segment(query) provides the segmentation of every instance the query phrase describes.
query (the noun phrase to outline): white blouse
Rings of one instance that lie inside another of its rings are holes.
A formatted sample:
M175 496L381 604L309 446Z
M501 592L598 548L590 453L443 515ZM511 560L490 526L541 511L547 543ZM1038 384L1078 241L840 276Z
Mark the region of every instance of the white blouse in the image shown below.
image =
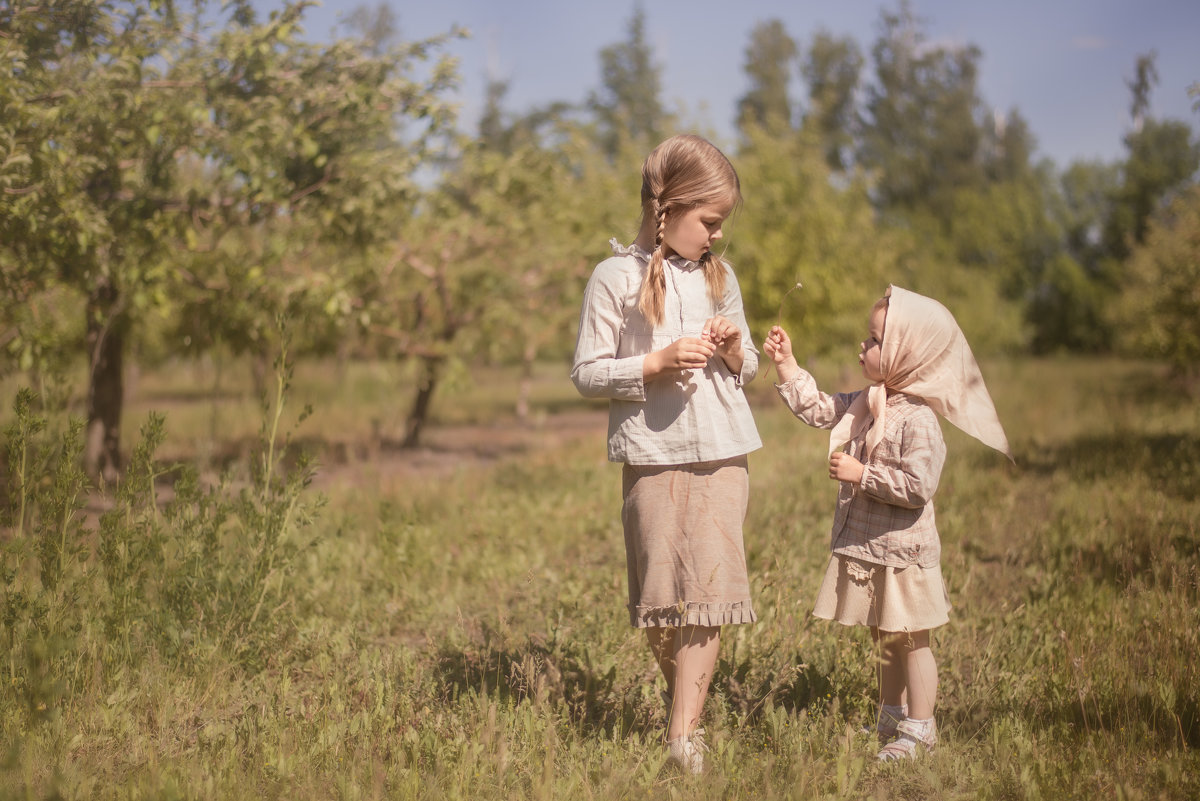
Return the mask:
M736 278L729 266L724 295L718 302L710 299L702 265L675 256L663 263L666 277L664 319L658 327L652 326L638 310L638 297L650 254L636 245L625 247L612 240L614 255L597 265L585 289L571 378L583 397L609 399L608 459L638 465L670 465L717 461L745 454L762 446L743 388L757 374L758 352L753 346ZM718 354L701 370L683 371L677 378L667 374L647 383L643 381L643 358L684 336L699 337L706 319L721 315L740 328L745 358L739 375L732 374Z

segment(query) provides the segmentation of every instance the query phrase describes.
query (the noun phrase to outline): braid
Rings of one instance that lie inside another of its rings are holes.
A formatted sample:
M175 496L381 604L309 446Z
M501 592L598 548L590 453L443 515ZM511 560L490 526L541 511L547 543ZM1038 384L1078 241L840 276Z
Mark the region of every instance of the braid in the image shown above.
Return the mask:
M652 202L656 220L655 246L647 270L647 274L641 288L639 299L639 309L643 315L652 325L657 326L662 322L665 302L665 279L663 245L667 213L666 208L655 198Z
M718 305L724 297L726 286L727 270L725 262L711 251L706 251L701 258L709 296Z

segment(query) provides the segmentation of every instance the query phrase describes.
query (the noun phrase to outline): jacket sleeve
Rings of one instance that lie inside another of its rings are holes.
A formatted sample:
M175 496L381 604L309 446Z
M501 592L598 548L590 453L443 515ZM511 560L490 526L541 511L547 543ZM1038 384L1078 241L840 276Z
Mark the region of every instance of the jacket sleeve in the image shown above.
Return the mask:
M806 371L801 368L798 375L790 381L776 385L777 391L783 401L797 418L811 426L822 429L832 429L844 414L857 393L840 393L832 395L822 392L817 386L814 378Z
M946 447L936 415L931 411L927 414L915 415L904 422L898 465L893 466L874 462L866 465L860 487L868 495L887 504L914 509L924 506L932 499L937 490L946 455Z

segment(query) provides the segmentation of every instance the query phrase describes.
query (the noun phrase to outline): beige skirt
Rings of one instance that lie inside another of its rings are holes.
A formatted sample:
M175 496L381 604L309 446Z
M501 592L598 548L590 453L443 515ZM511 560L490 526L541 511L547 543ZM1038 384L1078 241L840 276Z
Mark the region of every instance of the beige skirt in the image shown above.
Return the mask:
M723 461L671 466L624 466L622 519L626 546L630 623L635 627L716 626L756 621L751 603L742 532L747 507L749 486L747 459L744 455Z
M935 628L948 622L948 613L951 607L939 565L925 568L915 565L902 568L881 565L834 554L831 558L813 610L813 616L849 625L864 625L890 632L913 632Z

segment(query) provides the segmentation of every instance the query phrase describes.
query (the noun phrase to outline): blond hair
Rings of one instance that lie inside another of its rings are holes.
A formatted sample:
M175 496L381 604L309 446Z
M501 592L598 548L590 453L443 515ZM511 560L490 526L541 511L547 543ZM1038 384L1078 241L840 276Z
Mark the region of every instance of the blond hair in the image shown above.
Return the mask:
M647 218L655 222L655 244L639 295L639 309L645 318L655 326L662 322L665 301L664 236L668 215L704 205L728 204L731 209L741 202L740 184L737 174L727 157L711 143L699 136L684 134L671 137L660 144L652 151L643 164L641 197L643 227ZM701 258L710 297L718 301L725 293L726 269L724 262L709 251Z

